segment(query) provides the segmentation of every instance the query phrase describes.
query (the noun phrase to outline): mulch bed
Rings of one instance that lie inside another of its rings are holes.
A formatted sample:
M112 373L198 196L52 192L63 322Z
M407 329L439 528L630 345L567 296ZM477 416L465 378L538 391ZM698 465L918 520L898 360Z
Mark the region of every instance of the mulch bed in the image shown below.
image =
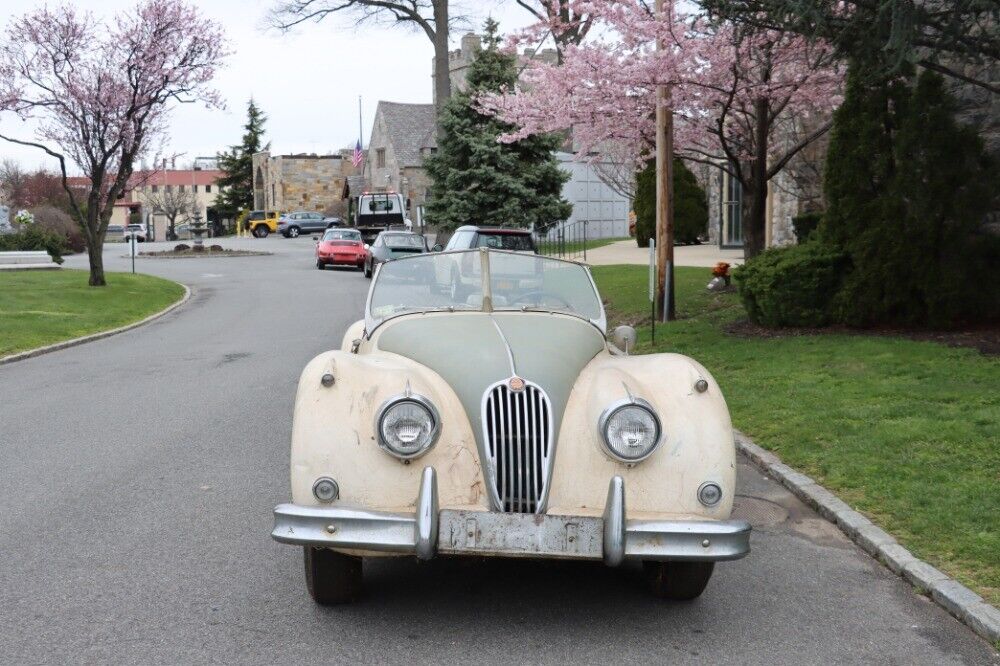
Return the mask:
M206 247L203 251L197 252L192 249L174 250L169 250L150 252L141 252L137 254L138 257L151 258L199 258L232 257L261 256L269 256L273 253L260 251L224 249L216 245L215 248Z
M823 328L770 328L756 325L745 319L728 325L724 329L726 333L739 337L754 338L779 338L810 335L827 335L831 334L869 336L899 337L913 340L934 342L954 347L967 347L976 349L986 356L1000 355L1000 324L983 325L969 329L949 331L933 331L884 328L858 329L838 326Z

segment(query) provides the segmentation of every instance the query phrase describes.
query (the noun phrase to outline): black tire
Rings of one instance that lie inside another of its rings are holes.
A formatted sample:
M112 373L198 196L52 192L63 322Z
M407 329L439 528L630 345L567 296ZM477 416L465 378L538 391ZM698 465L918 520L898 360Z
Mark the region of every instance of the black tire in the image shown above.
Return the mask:
M367 261L364 265L364 276L370 280L373 276L373 271L371 267L369 265Z
M678 601L690 601L701 595L705 589L714 570L714 562L652 561L643 561L644 570L650 590L654 596L663 599Z
M300 230L297 226L292 226L287 230L286 237L291 238L297 238L300 234Z
M265 225L257 225L253 230L253 235L257 238L266 238L269 233L269 228Z
M316 265L318 270L325 270L326 264L321 261L317 260Z
M317 604L324 606L349 603L358 599L362 589L362 558L342 554L329 550L304 546L304 561L306 585L310 595Z

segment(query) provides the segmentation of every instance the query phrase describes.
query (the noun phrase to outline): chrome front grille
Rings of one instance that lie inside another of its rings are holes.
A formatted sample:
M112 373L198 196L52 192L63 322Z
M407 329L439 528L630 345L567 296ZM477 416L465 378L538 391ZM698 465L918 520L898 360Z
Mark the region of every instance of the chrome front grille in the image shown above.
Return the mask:
M549 479L549 463L552 445L552 424L551 405L547 396L538 386L526 382L523 390L515 391L508 388L509 379L489 387L484 397L482 415L489 470L498 507L502 512L535 513L540 511Z

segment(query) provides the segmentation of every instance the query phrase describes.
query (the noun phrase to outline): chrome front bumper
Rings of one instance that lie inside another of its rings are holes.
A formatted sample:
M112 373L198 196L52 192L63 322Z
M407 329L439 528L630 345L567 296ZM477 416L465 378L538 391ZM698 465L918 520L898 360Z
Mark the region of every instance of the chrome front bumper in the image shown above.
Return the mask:
M435 469L428 467L423 470L415 513L374 511L333 505L320 507L282 504L274 508L275 524L272 537L279 542L298 545L362 551L414 554L421 559L429 559L438 554L602 560L609 566L617 566L625 559L648 560L720 561L740 559L749 553L750 524L743 520L700 521L629 520L625 518L624 483L620 476L611 479L603 517L502 513L486 511L439 510Z

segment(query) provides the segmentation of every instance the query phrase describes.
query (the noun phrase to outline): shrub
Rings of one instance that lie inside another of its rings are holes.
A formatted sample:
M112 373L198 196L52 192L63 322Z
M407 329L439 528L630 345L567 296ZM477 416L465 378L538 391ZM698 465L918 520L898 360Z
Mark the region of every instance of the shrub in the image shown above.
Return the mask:
M927 70L914 80L900 77L883 86L867 85L859 73L851 69L843 104L835 113L825 173L825 193L828 206L819 232L849 254L853 269L836 304L837 320L855 326L888 325L945 328L1000 318L1000 283L994 275L1000 258L996 240L985 233L985 219L1000 194L1000 180L975 131L955 123L953 99L945 91L941 77Z
M801 214L792 218L792 225L798 243L804 243L819 226L823 218L823 213L820 211L813 211Z
M79 226L70 215L56 207L47 205L37 207L32 209L35 219L35 226L59 235L65 238L67 247L74 252L83 252L86 248L86 241Z
M691 244L699 242L699 237L706 233L708 222L708 208L706 195L694 175L676 156L673 163L673 178L675 205L674 212L674 239L676 244ZM656 180L655 160L650 160L643 169L636 174L636 192L633 207L636 217L635 236L639 247L648 247L649 239L655 237Z
M827 244L815 240L799 245L769 249L736 269L733 274L742 301L752 322L765 326L823 326L831 323L832 303L842 285L849 263L845 253Z
M62 255L66 252L66 242L64 237L59 234L40 228L33 224L23 228L16 233L6 234L0 234L0 251L47 251L54 261L59 264L63 263Z
M174 250L175 252L179 252L186 251L191 249L191 246L183 243L182 243L175 245Z

